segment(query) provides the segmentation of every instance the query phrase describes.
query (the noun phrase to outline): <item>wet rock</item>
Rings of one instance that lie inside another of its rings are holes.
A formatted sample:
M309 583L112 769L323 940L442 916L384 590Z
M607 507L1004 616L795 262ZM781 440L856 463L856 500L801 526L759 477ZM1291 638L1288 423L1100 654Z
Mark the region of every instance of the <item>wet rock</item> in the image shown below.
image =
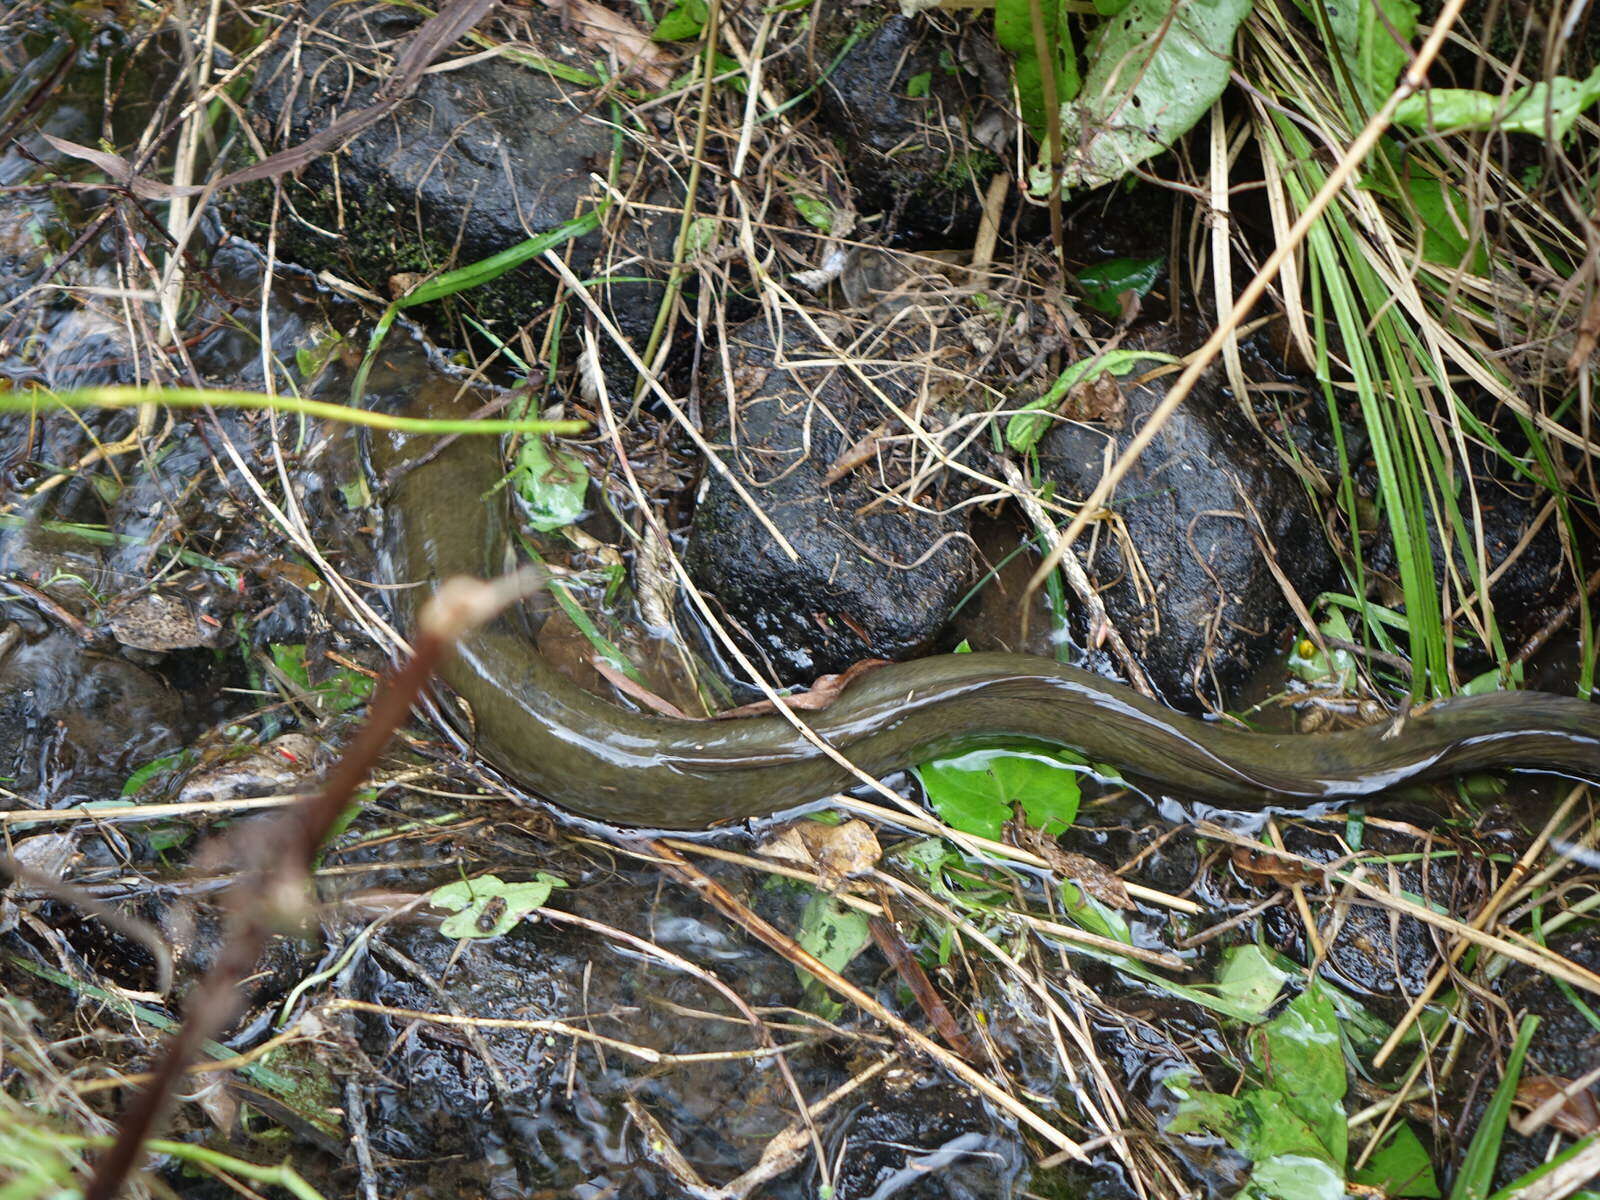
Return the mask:
M9 777L5 787L19 794L35 797L43 806L68 797L115 798L131 771L181 746L185 726L180 696L158 676L120 658L100 655L69 634L57 633L13 650L0 665L0 776Z
M497 56L457 70L426 74L411 99L351 140L336 156L319 158L294 180L286 177L277 237L278 254L311 269L331 271L385 296L405 286L408 277L469 264L555 228L594 206L591 173L606 174L615 148L598 88L570 82L536 66ZM264 66L250 106L269 150L284 149L329 126L340 115L372 103L378 84L363 72L391 58L395 40L407 38L422 18L402 8L314 4L291 44ZM549 304L554 280L543 264L533 261L455 298L492 330L505 337ZM648 274L648 266L629 256L669 257L677 219L633 210L606 239L607 262L618 277ZM536 6L517 13L539 55L582 76L590 76L593 57L557 17ZM611 283L601 293L631 334L647 329L660 291L653 284ZM251 191L233 210L242 231L264 243L271 206L271 186ZM603 239L592 233L580 241L570 263L580 276L597 267ZM623 191L634 168L624 165Z
M876 504L885 489L904 478L893 447L882 445L856 469L830 484L830 468L874 431L905 433L851 375L836 366L782 368L765 322L757 319L733 331L729 347L734 407L713 432L726 463L799 555L792 561L722 474L710 470L697 508L686 560L691 575L782 682L800 684L868 658L904 659L923 653L937 638L964 590L971 560L966 516L946 511L955 490L947 474L932 482L911 509L892 499ZM876 384L904 409L913 403L922 366L873 368ZM833 353L806 334L786 329L782 358L830 360ZM721 380L707 394L726 395ZM886 353L872 356L881 362L896 357Z
M1489 589L1496 620L1511 649L1544 625L1555 610L1573 594L1573 578L1562 552L1559 517L1552 512L1539 521L1550 494L1532 481L1515 477L1507 464L1479 447L1469 446L1467 465L1477 494L1482 525L1484 569L1493 579ZM1371 572L1372 589L1379 601L1399 607L1403 596L1393 541L1386 529L1368 541L1366 562ZM1470 594L1476 592L1476 576L1459 541L1451 545L1452 566L1447 566L1446 554L1435 525L1430 525L1430 546L1436 585L1452 570ZM1468 671L1488 669L1492 665L1475 645L1462 654L1457 666ZM1463 488L1456 497L1470 537L1476 536L1470 494ZM1457 617L1457 632L1474 638L1474 627L1463 617ZM1586 562L1593 551L1581 529L1580 546ZM1372 489L1376 490L1375 470L1369 470ZM1464 597L1452 590L1457 607ZM1515 434L1501 436L1515 445ZM1473 612L1481 611L1481 604L1474 599Z
M862 34L851 29L855 11L839 5L818 41L834 47L825 55L819 51L809 69L818 74L848 45L818 91L822 127L840 143L841 154L861 211L886 213L895 232L914 239L964 236L976 228L988 179L1003 164L992 147L1002 147L1009 133L1003 105L987 101L986 95L1010 97L999 50L985 31L970 27L962 37L946 35L925 17L892 16Z
M837 1196L895 1196L899 1200L1010 1195L1023 1169L1022 1158L972 1092L904 1070L891 1072L868 1101L828 1132L831 1140L837 1139L845 1148L834 1183Z
M1255 540L1257 514L1282 568L1302 597L1313 597L1338 578L1337 566L1301 484L1289 467L1269 451L1214 372L1203 377L1121 484L1108 506L1118 521L1101 525L1091 553L1082 539L1079 548L1111 618L1140 659L1153 685L1172 703L1192 708L1199 697L1225 695L1276 650L1294 627L1293 614ZM1064 500L1089 495L1103 473L1108 442L1120 454L1177 378L1170 375L1143 385L1121 384L1127 412L1123 420L1061 423L1039 443L1040 480L1054 483ZM1164 344L1158 331L1144 335L1142 348L1182 355L1186 348Z

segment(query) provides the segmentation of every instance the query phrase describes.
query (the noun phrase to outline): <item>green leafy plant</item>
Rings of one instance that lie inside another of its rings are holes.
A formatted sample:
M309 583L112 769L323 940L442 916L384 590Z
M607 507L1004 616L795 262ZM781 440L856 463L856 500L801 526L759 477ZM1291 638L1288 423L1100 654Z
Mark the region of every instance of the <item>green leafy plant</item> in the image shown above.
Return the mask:
M1062 165L1062 187L1096 187L1120 179L1137 165L1167 149L1208 111L1228 83L1234 34L1251 9L1251 0L1191 0L1175 7L1169 0L1133 0L1098 27L1089 45L1087 69L1077 102L1062 105L1063 145L1074 148ZM1035 190L1047 190L1050 182L1035 175Z
M1121 315L1123 306L1122 298L1128 291L1141 298L1150 292L1165 265L1165 258L1138 259L1119 257L1091 266L1077 274L1078 290L1091 308L1113 317Z
M1251 1176L1242 1194L1274 1200L1337 1200L1346 1194L1348 1135L1343 1099L1348 1085L1340 1032L1340 1017L1330 988L1315 979L1277 1016L1251 1029L1246 1039L1249 1062L1245 1086L1230 1095L1193 1088L1191 1076L1174 1075L1166 1085L1180 1101L1168 1127L1175 1133L1211 1133L1251 1161ZM1396 1183L1395 1196L1438 1197L1440 1192L1420 1146L1413 1134L1390 1138L1371 1157L1364 1175Z
M654 40L664 42L684 41L698 38L703 30L709 14L707 0L681 0L663 15L651 35Z
M268 649L272 663L284 677L306 696L323 716L336 716L366 703L374 687L373 678L348 668L339 667L320 683L314 684L310 681L307 663L307 647L303 644L273 644Z
M797 943L834 972L841 972L870 944L871 938L867 917L845 906L832 896L817 891L809 900L802 916ZM808 1010L830 1019L836 1018L843 1010L843 1005L832 999L826 987L806 970L795 968L804 988L803 1003Z
M1394 120L1397 125L1436 132L1491 131L1529 134L1559 142L1566 139L1582 112L1600 99L1600 66L1593 73L1581 80L1561 76L1521 88L1506 96L1468 89L1432 88L1405 99L1396 109Z
M938 760L917 767L917 774L932 806L949 825L964 832L997 841L1004 825L1019 805L1030 823L1053 836L1066 830L1075 818L1080 796L1078 774L1089 767L1086 760L1068 750L1053 748L1033 751L986 749Z

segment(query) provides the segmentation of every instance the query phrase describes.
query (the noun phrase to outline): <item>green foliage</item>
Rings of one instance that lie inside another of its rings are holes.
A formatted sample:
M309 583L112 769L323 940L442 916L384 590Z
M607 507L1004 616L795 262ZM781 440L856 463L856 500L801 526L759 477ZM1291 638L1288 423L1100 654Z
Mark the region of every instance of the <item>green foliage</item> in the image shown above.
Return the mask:
M948 825L967 833L998 841L1004 823L1012 817L1015 805L1021 805L1029 822L1053 837L1068 828L1076 815L1080 794L1078 775L1086 766L1086 760L1068 750L1055 749L1031 751L986 749L937 760L916 769L930 803Z
M997 0L995 7L995 39L1012 57L1021 115L1037 140L1044 142L1046 133L1044 70L1052 70L1058 105L1076 97L1080 82L1067 5L1055 0ZM1034 10L1036 5L1045 42L1041 48L1035 36Z
M387 306L372 330L366 351L352 382L351 403L359 406L372 364L392 324L405 309L437 301L486 284L551 249L596 230L605 205L485 258L424 281Z
M1382 1144L1369 1156L1366 1166L1351 1173L1351 1182L1380 1190L1389 1197L1433 1199L1442 1195L1427 1151L1410 1125L1399 1124L1392 1127Z
M281 674L302 693L322 716L336 716L364 704L369 698L375 682L368 676L344 667L337 668L320 684L312 684L309 678L306 655L307 647L303 644L272 644L268 649L272 662Z
M429 903L435 907L452 910L452 914L439 926L441 935L450 939L499 937L510 931L526 916L545 904L555 888L567 886L560 878L541 872L531 881L509 884L493 874L457 881L437 888L429 895Z
M1582 80L1561 76L1518 89L1507 96L1469 89L1432 88L1402 100L1394 115L1395 124L1428 132L1492 131L1528 134L1559 142L1568 136L1581 113L1600 99L1600 66Z
M907 98L914 99L926 98L930 94L932 77L932 71L924 71L913 75L907 80L906 91Z
M1169 0L1134 0L1098 28L1089 46L1088 65L1078 102L1062 106L1063 146L1070 147L1061 177L1063 187L1095 187L1121 178L1137 165L1167 149L1208 111L1228 84L1234 35L1252 6L1250 0L1191 0L1175 7ZM1035 173L1034 190L1049 190L1048 176Z
M843 905L832 896L819 892L812 896L803 912L797 943L825 966L839 974L870 943L871 937L867 917ZM804 988L804 1003L806 1009L833 1020L843 1011L843 1006L829 996L825 987L809 972L795 968Z
M1354 84L1357 94L1368 112L1375 110L1388 98L1410 56L1410 42L1415 33L1419 9L1414 0L1319 0L1335 44Z
M1137 366L1144 362L1174 363L1179 360L1172 355L1138 350L1114 350L1074 362L1065 368L1047 391L1037 399L1029 402L1010 418L1005 428L1005 441L1017 453L1026 453L1035 447L1050 426L1049 412L1062 402L1075 385L1103 371L1119 377L1131 375Z
M512 472L513 485L525 504L524 513L531 526L540 531L549 531L574 523L584 514L589 477L585 463L575 455L551 448L540 438L532 437L523 440L518 449ZM464 498L464 502L478 502L476 498Z
M651 36L654 40L662 42L685 41L700 37L708 17L709 9L706 0L680 0L662 16Z
M1216 992L1219 998L1227 1001L1246 1014L1251 1024L1264 1019L1291 977L1292 973L1253 943L1228 949L1216 979Z
M1086 303L1095 310L1112 317L1121 316L1123 294L1130 291L1141 298L1150 292L1165 264L1165 257L1147 259L1117 258L1091 266L1077 275L1078 288Z
M195 756L193 750L185 749L170 755L163 756L143 765L130 774L124 783L119 794L122 799L134 798L159 776L173 772L186 766L194 760Z
M1193 1089L1188 1078L1175 1075L1167 1084L1180 1101L1170 1126L1173 1133L1206 1132L1220 1137L1252 1162L1252 1173L1243 1195L1270 1200L1336 1200L1346 1194L1347 1122L1343 1101L1348 1081L1340 1034L1340 1018L1331 989L1316 979L1276 1017L1251 1029L1247 1042L1250 1064L1246 1084L1231 1095ZM1392 1195L1435 1197L1439 1195L1427 1157L1414 1133L1405 1127L1381 1147L1357 1179L1391 1181L1401 1188ZM1247 983L1258 998L1266 995L1271 972L1261 971L1267 961L1258 950L1255 960L1236 955L1238 983Z

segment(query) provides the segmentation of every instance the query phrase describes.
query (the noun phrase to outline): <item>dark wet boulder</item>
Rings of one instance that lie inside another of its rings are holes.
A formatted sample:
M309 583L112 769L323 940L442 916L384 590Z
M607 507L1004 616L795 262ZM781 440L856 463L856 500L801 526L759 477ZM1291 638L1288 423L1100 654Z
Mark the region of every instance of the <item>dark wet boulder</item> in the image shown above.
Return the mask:
M1296 627L1293 612L1257 541L1263 533L1285 575L1308 602L1339 578L1338 566L1299 478L1266 445L1214 371L1203 376L1115 492L1108 506L1115 520L1101 524L1097 537L1080 539L1079 551L1111 618L1142 663L1153 685L1172 703L1192 709L1200 698L1225 696L1283 644ZM1114 455L1123 451L1177 378L1173 373L1146 383L1119 381L1125 408L1114 419L1059 423L1042 439L1038 452L1040 481L1053 483L1064 501L1086 498L1103 475L1108 442ZM1184 348L1162 344L1161 334L1146 335L1143 348L1181 354Z
M867 1099L827 1133L841 1149L834 1189L838 1196L891 1196L907 1198L1010 1196L1026 1168L1015 1146L972 1091L910 1070L895 1070L873 1087Z
M712 434L730 470L798 553L794 560L784 552L750 506L718 471L708 471L686 556L689 572L778 679L802 684L867 658L905 659L926 652L946 625L966 586L971 561L965 513L946 511L957 492L947 471L920 488L913 507L885 492L906 480L905 430L823 344L790 326L780 356L763 319L737 327L730 336L732 412L723 414ZM884 367L898 351L873 353L873 383L905 410L913 405L922 373L920 363ZM841 478L828 483L830 471L875 431L881 434L873 453ZM707 394L721 397L730 390L717 379ZM779 358L823 365L784 367Z
M986 30L971 25L958 35L943 32L925 17L891 16L870 30L851 27L856 13L842 6L826 18L819 44L833 49L825 55L819 50L801 74L824 75L817 93L821 128L836 140L861 212L887 214L894 233L915 240L968 236L976 228L988 179L1003 163L989 146L1003 146L1008 124L1001 105L987 96L1009 96L1006 73L994 69L1003 59Z
M385 296L401 291L415 276L463 266L508 249L592 209L598 190L590 174L607 175L616 147L592 59L559 18L536 7L517 13L546 67L504 55L424 76L411 98L349 141L335 156L321 156L296 177L286 176L276 235L279 256L308 268L330 271ZM421 18L403 7L330 5L318 2L263 68L250 103L255 127L269 150L285 149L330 126L340 116L373 103L379 83L370 72L385 69ZM670 256L676 221L641 211L612 215L612 230L583 237L570 261L579 276L603 270L620 277L649 276L651 260ZM554 295L554 277L536 260L455 298L493 332L505 338L538 313ZM648 330L660 292L655 284L614 282L598 293L633 335ZM246 190L231 213L241 232L264 243L272 198L271 183ZM622 163L622 183L627 190L636 163Z
M9 789L47 806L73 799L115 799L134 770L178 748L192 728L179 694L157 675L121 658L95 652L71 634L55 632L37 641L8 646L0 666L0 774Z

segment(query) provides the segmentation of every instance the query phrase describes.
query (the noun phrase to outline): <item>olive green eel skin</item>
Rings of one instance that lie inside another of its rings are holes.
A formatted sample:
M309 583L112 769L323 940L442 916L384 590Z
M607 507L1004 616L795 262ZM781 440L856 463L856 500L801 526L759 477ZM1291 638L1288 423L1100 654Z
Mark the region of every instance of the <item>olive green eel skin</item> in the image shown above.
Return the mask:
M1442 701L1402 723L1328 734L1257 734L1188 717L1093 674L1026 654L974 653L937 656L885 667L858 677L827 709L805 715L812 728L865 772L878 777L948 752L1029 738L1064 745L1149 784L1241 809L1369 795L1397 784L1483 768L1528 767L1600 780L1600 707L1571 697L1526 692L1493 694ZM858 782L778 715L696 722L628 711L586 692L545 661L510 617L465 638L441 676L472 708L478 752L519 786L576 814L615 825L689 830L769 814L815 800ZM489 497L502 472L495 438L465 435L439 450L436 440L377 434L370 443L373 469L393 481L385 516L385 545L394 582L490 575L506 569L507 516L503 490ZM425 588L401 590L400 618L410 620Z

